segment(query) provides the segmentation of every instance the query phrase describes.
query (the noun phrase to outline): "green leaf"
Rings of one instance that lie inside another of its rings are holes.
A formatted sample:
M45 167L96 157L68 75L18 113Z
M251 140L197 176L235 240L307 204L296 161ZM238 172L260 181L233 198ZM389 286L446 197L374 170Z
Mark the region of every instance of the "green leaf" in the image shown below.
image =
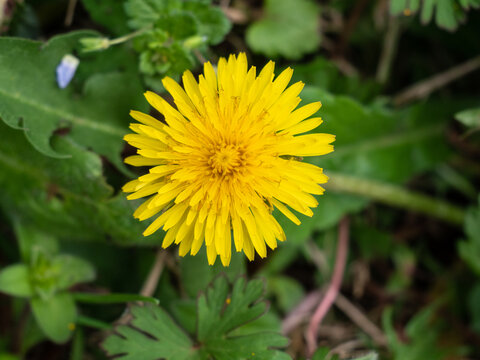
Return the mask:
M480 277L480 207L472 207L468 212L465 218L464 230L468 240L458 242L458 249L460 257L464 260L471 269L474 272ZM480 196L479 198L479 205L480 203Z
M3 139L0 143L0 185L2 189L0 200L0 207L11 219L21 219L21 227L33 227L23 235L17 230L19 238L33 237L30 241L41 241L35 237L45 237L40 232L68 240L104 240L107 235L119 243L151 243L158 239L145 240L141 234L144 225L135 220L132 215L136 203L127 201L122 193L112 198L112 190L103 177L101 159L95 154L82 148L67 136L55 136L52 140L53 148L71 157L67 159L58 159L47 157L33 149L20 131L12 129L0 122L0 129Z
M227 268L219 263L217 263L212 266L208 264L206 252L203 248L196 256L187 256L180 259L180 268L183 286L186 292L191 298L195 298L199 292L207 287L219 274L224 273L230 281L232 281L239 276L246 274L246 263L244 254L233 252L230 264Z
M115 0L82 0L83 5L89 13L92 19L97 23L102 25L114 35L120 36L126 34L129 30L127 23L127 18L123 6L123 2Z
M96 33L83 31L71 33L54 37L46 44L29 40L14 38L0 38L0 99L1 105L0 116L10 127L23 129L27 138L37 150L48 156L57 157L68 157L68 155L52 148L50 141L52 133L59 128L68 128L70 136L81 145L91 148L111 161L120 169L125 168L119 156L124 145L122 139L123 135L127 132L128 112L131 108L143 108L146 104L142 98L142 90L139 79L131 75L117 73L93 75L86 83L82 95L74 94L72 86L62 89L58 88L55 77L55 71L63 56L72 52L77 45L79 39Z
M33 256L40 251L50 254L56 254L58 251L58 241L52 236L35 228L27 226L17 218L14 218L14 227L22 258L24 263L30 264Z
M457 29L459 23L464 21L465 17L465 12L471 8L478 8L480 4L479 0L425 0L421 2L418 0L390 0L390 13L393 15L403 14L406 9L413 13L417 12L420 9L420 16L422 24L427 25L434 16L437 26L446 30L453 31ZM422 4L420 8L420 2Z
M135 328L124 326L119 326L116 330L116 334L108 337L103 345L109 356L118 356L118 358L125 360L155 360L162 359L175 360L202 359L194 348L192 340L185 334L165 311L158 307L148 306L144 307L136 306L132 306L131 311L134 319L131 323Z
M30 283L30 274L29 270L27 266L23 264L15 264L17 265L12 265L5 268L0 271L0 292L2 292L9 295L23 297L29 297L33 296L33 291L32 287Z
M318 113L325 122L314 131L336 134L335 151L327 155L305 159L324 169L326 174L336 172L361 179L375 180L387 183L402 184L416 174L430 170L446 159L450 152L443 135L446 124L450 116L460 104L451 103L447 104L427 103L409 108L401 112L393 112L379 106L366 106L347 96L336 96L318 87L306 87L301 95L305 103L321 101L323 106ZM297 226L279 214L278 219L284 230L288 239L301 246L314 230L323 230L334 226L344 214L359 211L368 204L368 199L329 191L327 182L325 194L318 197L319 206L313 210L314 216L310 218L300 215L301 226Z
M464 110L455 114L455 118L459 121L464 125L471 128L475 128L480 127L480 108L473 108L475 109L470 109Z
M468 296L468 307L470 318L470 323L473 330L478 334L480 333L480 305L479 307L480 301L480 282L477 282L471 289Z
M95 279L95 270L93 266L87 261L78 257L73 256L69 255L60 255L55 257L51 265L59 268L59 276L57 284L57 288L60 290L67 289L75 284L87 282L91 281Z
M239 278L231 287L225 276L217 278L204 294L199 297L197 303L197 332L195 340L190 339L186 334L170 317L163 309L151 306L145 307L133 306L131 309L134 319L131 324L134 327L124 326L119 326L116 334L107 338L103 345L109 356L117 356L121 359L128 360L140 359L151 360L163 359L174 360L194 359L203 360L212 359L221 360L244 359L291 359L288 355L272 348L285 346L287 341L283 336L270 332L252 332L238 336L232 336L232 332L237 329L261 316L267 310L264 302L260 300L263 292L263 283L259 279L248 282L243 278Z
M274 276L269 278L268 279L268 288L269 292L275 296L278 303L279 308L286 313L293 309L304 297L304 292L302 286L295 280L289 277L283 276Z
M261 53L269 57L275 57L280 56L291 59L296 59L300 58L305 54L315 51L320 43L319 18L319 7L313 2L309 0L266 0L264 7L265 14L263 19L253 24L247 29L246 40L253 51Z
M71 336L75 327L76 315L77 315L74 301L72 296L67 293L57 293L56 295L46 300L36 297L31 300L32 311L40 327L48 338L57 343L65 343Z
M433 321L433 315L438 305L438 301L423 309L412 317L406 326L405 331L409 341L405 342L398 338L397 334L393 325L393 312L392 308L387 308L382 315L382 321L389 347L395 360L422 360L426 359L433 360L443 360L447 357L458 353L460 349L445 346L439 344L439 339L441 324Z
M198 35L206 37L208 43L212 45L217 45L223 40L225 36L230 30L232 26L230 22L223 12L223 11L216 7L203 3L194 1L184 2L184 10L192 13L195 17L198 24Z

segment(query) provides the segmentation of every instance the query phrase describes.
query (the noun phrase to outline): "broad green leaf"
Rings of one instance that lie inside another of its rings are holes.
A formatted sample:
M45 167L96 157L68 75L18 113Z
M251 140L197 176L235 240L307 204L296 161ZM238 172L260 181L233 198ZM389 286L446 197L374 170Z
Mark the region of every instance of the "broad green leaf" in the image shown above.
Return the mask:
M97 23L102 25L114 35L118 36L123 35L129 32L129 29L127 25L127 20L122 1L112 0L82 0L83 5L89 13L93 20Z
M0 122L0 132L4 138L0 145L0 184L2 191L0 206L10 218L22 218L22 226L31 226L52 236L70 240L105 240L106 235L118 243L152 243L160 240L156 237L149 240L143 238L141 234L145 225L135 220L132 215L136 203L128 202L122 194L111 198L112 190L103 177L101 159L95 154L82 148L67 136L55 136L52 140L53 148L71 157L64 159L56 159L45 156L33 149L23 135L22 131L12 129Z
M370 179L388 183L402 184L413 176L433 168L446 159L450 152L443 135L446 123L458 104L446 104L428 103L410 108L402 112L393 112L377 106L366 106L347 96L336 96L318 87L306 87L301 95L305 103L321 101L323 106L318 113L324 121L315 131L336 135L335 152L323 156L304 159L323 168L326 174L336 172L364 179ZM323 230L335 225L341 217L347 213L357 212L368 203L368 199L329 191L327 182L325 194L318 197L319 205L313 211L315 215L311 218L299 215L302 225L297 226L279 214L278 219L284 229L288 240L301 245L310 235L313 230Z
M365 78L358 75L346 76L340 73L337 66L332 62L323 57L319 56L310 62L305 64L297 64L294 69L293 77L293 81L302 81L310 87L317 87L336 95L350 96L363 103L369 103L380 93L381 87L377 82L371 79Z
M204 294L199 297L197 303L197 334L193 340L179 327L162 308L149 306L145 307L133 306L131 310L134 318L130 325L134 327L124 326L118 326L116 334L107 338L103 345L109 356L116 356L123 360L132 360L136 359L155 360L163 359L172 360L184 360L191 359L203 360L212 359L221 360L248 359L252 358L266 360L276 359L281 360L291 358L286 354L273 348L286 346L286 339L280 335L272 332L260 331L245 333L239 336L232 335L233 331L261 316L266 311L266 304L260 299L263 292L263 284L259 279L248 282L243 278L239 278L231 287L225 276L217 278Z
M112 190L103 177L101 159L93 153L85 150L68 137L56 135L52 140L52 147L71 157L66 159L56 159L45 156L33 149L20 131L12 129L0 122L0 131L4 139L0 143L0 184L2 191L0 206L10 218L22 218L26 226L31 226L52 236L70 240L105 240L106 235L118 243L152 243L160 241L156 236L146 240L141 234L145 226L134 219L132 213L137 203L127 201L124 195L120 194L112 198Z
M296 59L300 58L305 54L315 51L320 43L319 16L319 8L314 1L306 0L266 0L264 7L264 18L257 22L252 24L247 30L246 41L253 51L264 54L269 57L275 57L280 56L291 59Z
M464 110L460 112L455 114L455 118L459 121L464 125L471 128L475 128L480 126L480 108L476 108L472 109Z
M464 231L467 239L458 243L458 249L460 257L464 260L471 269L474 272L480 277L480 207L474 207L469 210L465 219ZM480 197L479 202L480 204Z
M51 265L59 268L59 276L57 284L57 288L60 290L67 289L75 284L87 282L91 281L95 279L95 270L93 266L87 261L78 257L73 256L69 255L60 255L55 257Z
M30 281L30 272L27 266L23 264L17 264L6 267L0 270L0 292L10 295L14 296L25 297L29 297L33 296L33 290Z
M67 341L72 334L75 327L76 316L77 314L75 304L72 296L68 293L57 293L56 295L46 300L36 297L31 300L32 311L38 324L48 338L57 343L63 343Z
M54 37L46 44L25 39L11 38L0 38L0 116L5 123L14 128L22 128L27 138L35 148L46 155L54 157L68 157L68 155L51 147L51 134L59 128L67 128L71 137L81 145L91 148L98 153L107 157L120 169L125 169L119 155L124 145L122 138L126 132L129 119L128 113L131 108L142 109L145 105L139 80L132 75L116 73L94 75L85 84L82 94L75 94L72 85L62 90L56 84L55 71L63 56L73 52L80 38L90 36L96 33L83 31L70 33Z

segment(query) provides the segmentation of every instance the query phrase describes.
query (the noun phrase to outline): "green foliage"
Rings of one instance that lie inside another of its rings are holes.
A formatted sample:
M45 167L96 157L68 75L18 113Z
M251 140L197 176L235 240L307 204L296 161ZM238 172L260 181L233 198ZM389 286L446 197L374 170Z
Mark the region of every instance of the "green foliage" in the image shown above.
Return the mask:
M366 106L347 96L333 95L318 87L306 87L302 93L302 99L307 103L320 100L323 106L318 113L325 121L316 131L336 134L335 151L323 157L306 159L325 169L326 174L340 172L363 179L368 179L400 184L415 175L432 169L448 157L450 151L443 140L443 132L450 115L453 114L452 107L459 106L454 104L432 104L418 105L402 112L393 112L384 107L375 105ZM313 230L324 230L334 225L344 214L360 210L368 203L365 199L348 195L327 191L322 195L312 218L301 216L302 225L298 227L279 215L278 219L285 230L288 239L294 241L299 245L305 241Z
M66 157L70 155L54 149L51 144L51 135L55 130L67 128L71 137L81 145L93 149L98 153L107 157L120 169L124 168L119 155L123 145L120 138L127 132L128 110L132 108L143 109L145 103L141 96L141 89L137 78L131 75L115 73L92 76L85 84L81 96L74 94L73 89L60 89L56 84L54 73L63 56L72 52L81 38L93 32L76 32L55 37L45 44L29 40L12 38L0 38L0 100L2 104L0 108L0 118L12 128L23 129L27 138L36 149L46 155L54 157Z
M33 295L33 291L32 287L30 283L29 275L29 270L27 266L23 264L17 264L4 268L0 273L0 292L14 296L25 297L30 297Z
M470 321L471 327L475 332L480 333L480 282L477 282L472 288L469 293L468 300L468 308L470 317Z
M405 328L405 333L408 338L408 342L403 342L397 335L393 323L393 308L387 308L384 312L382 318L383 327L388 341L389 348L393 355L393 360L421 360L425 359L434 360L444 360L449 356L458 353L458 349L450 348L439 345L439 337L441 330L441 324L434 322L433 317L438 304L433 304L422 310L411 318Z
M142 33L134 40L134 46L139 55L139 69L145 75L146 83L156 89L162 89L161 78L166 75L177 78L184 71L195 66L196 61L193 53L194 49L205 50L207 45L215 45L222 41L225 35L230 31L231 25L227 18L219 8L212 5L210 1L191 0L187 1L171 0L130 0L125 3L125 10L129 19L128 23L131 28Z
M77 312L74 301L70 293L62 292L61 293L57 293L47 299L36 297L32 298L31 303L32 311L40 327L48 338L57 343L63 343L69 340L75 327Z
M264 18L253 24L248 28L246 36L246 41L253 51L272 57L281 56L290 59L299 59L305 54L310 53L316 50L320 43L319 20L319 7L313 1L307 0L266 0L264 10Z
M141 234L144 225L135 221L131 215L134 204L130 204L121 194L115 197L111 197L113 190L106 182L102 174L102 164L99 156L82 148L68 136L53 136L51 143L56 152L69 156L69 158L59 159L47 157L34 150L20 131L12 129L0 122L0 130L4 138L0 145L0 184L3 190L0 206L11 219L20 218L25 222L34 224L45 232L69 240L105 240L107 233L117 243L148 243ZM153 238L149 243L159 240Z
M472 128L476 128L480 127L480 108L476 108L472 109L467 109L455 114L455 118L460 122L467 127Z
M471 8L475 9L480 7L480 0L394 0L390 0L390 13L393 15L398 15L407 11L409 11L405 14L415 13L420 10L420 16L422 24L428 24L432 19L435 13L435 23L441 28L451 31L455 31L460 23L465 21L466 16L465 12Z
M471 269L475 273L480 276L480 207L474 207L469 210L465 219L464 229L467 239L458 243L458 249L460 257L464 260Z
M200 295L197 302L197 312L195 342L176 324L166 311L158 307L144 307L134 306L130 309L134 318L131 324L134 328L127 326L118 326L116 334L109 337L103 344L109 355L116 356L124 360L141 358L146 360L163 359L171 360L194 359L209 359L213 358L218 360L237 359L249 359L253 356L257 359L290 359L288 355L272 348L286 346L286 339L276 333L261 332L231 336L232 331L239 328L261 316L266 312L266 304L261 299L263 288L262 282L258 280L246 281L243 277L236 280L234 284L230 286L226 278L222 276L217 278L204 294Z
M124 10L123 2L116 0L82 0L82 3L94 21L102 25L112 34L118 36L126 33L129 29L127 25L127 17Z
M73 296L66 291L74 284L92 281L95 277L95 271L91 264L80 258L64 254L56 254L56 247L50 245L48 236L42 236L31 229L23 230L17 223L17 229L22 229L18 234L25 263L8 266L0 272L0 291L13 296L28 297L33 313L38 324L46 336L54 342L63 343L69 339L75 326L77 312ZM33 238L29 234L36 234ZM41 239L37 243L36 239Z

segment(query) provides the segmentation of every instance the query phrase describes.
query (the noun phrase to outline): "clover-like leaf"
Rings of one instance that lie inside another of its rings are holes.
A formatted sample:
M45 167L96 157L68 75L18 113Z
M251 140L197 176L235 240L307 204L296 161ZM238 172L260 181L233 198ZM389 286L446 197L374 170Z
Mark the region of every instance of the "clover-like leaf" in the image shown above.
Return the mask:
M272 57L282 56L290 59L298 59L303 55L313 51L320 45L319 18L319 10L318 5L309 0L266 0L264 10L265 14L264 18L250 26L247 31L246 40L250 47L255 51L266 55Z
M109 355L125 360L141 359L146 360L205 360L209 359L222 360L258 359L265 360L275 359L282 360L291 359L287 354L275 349L286 345L287 340L279 334L271 332L253 332L239 336L231 335L233 331L254 320L266 312L266 304L261 299L263 292L263 281L255 280L248 282L244 278L240 278L231 286L225 276L221 276L216 279L206 292L199 297L197 303L197 331L191 337L175 323L166 311L158 307L148 306L133 306L131 310L134 318L130 326L122 325L117 328L117 333L107 338L103 345Z

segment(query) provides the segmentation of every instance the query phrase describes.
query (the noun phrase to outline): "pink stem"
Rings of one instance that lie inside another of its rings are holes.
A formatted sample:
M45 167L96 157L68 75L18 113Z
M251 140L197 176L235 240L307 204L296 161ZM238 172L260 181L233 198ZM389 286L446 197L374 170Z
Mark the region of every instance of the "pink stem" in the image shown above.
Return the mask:
M307 347L309 356L312 356L318 344L316 343L318 328L323 319L328 312L335 300L339 291L342 281L348 253L349 231L349 217L345 217L340 221L339 228L338 243L337 248L335 264L331 282L329 285L324 297L315 311L306 334Z

